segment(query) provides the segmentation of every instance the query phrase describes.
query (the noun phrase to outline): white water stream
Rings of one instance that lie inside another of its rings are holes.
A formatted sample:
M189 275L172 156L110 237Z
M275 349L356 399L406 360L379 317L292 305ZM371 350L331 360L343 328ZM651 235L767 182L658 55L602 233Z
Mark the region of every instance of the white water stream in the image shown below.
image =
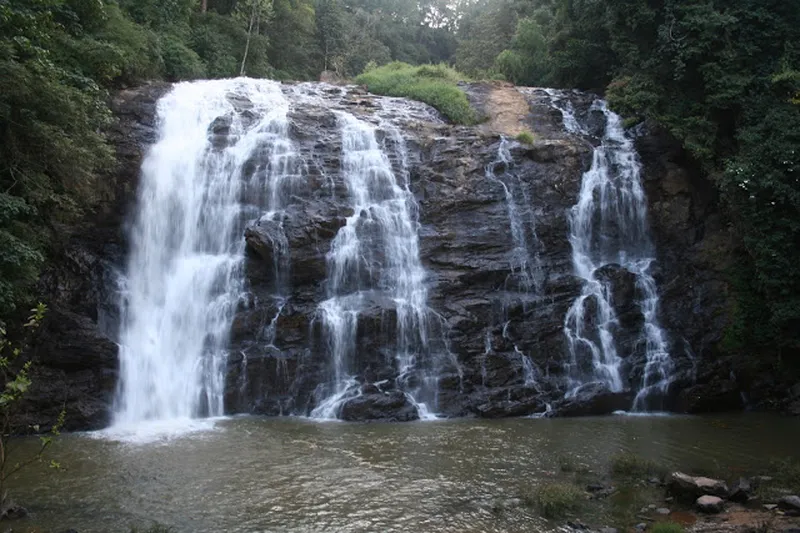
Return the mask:
M244 224L268 210L274 213L280 203L280 181L292 175L287 171L291 150L287 143L287 114L289 106L277 82L239 79L177 84L158 104L159 138L143 162L136 215L131 234L131 251L127 269L127 293L121 326L120 379L113 423L115 430L138 432L147 424L175 426L195 418L222 416L225 356L232 318L243 290ZM271 149L273 169L244 175L243 168L256 149ZM221 116L230 118L224 146L215 146L212 132Z
M427 290L424 283L425 272L421 264L416 219L411 215L416 205L410 192L407 175L396 175L385 146L378 143L377 126L340 111L338 117L342 134L342 171L349 195L353 213L336 235L328 255L328 299L321 304L320 308L332 361L332 380L321 389L322 402L312 411L312 417L336 418L344 402L361 393L354 374L353 361L358 347L356 341L359 318L365 307L388 298L396 315L395 365L397 369L396 385L409 395L423 418L432 416L430 402L435 396L437 376L423 369L422 364L428 355L428 323ZM400 160L405 161L405 142L397 135L393 140Z
M648 398L664 394L670 382L673 365L666 336L658 321L658 290L650 271L655 258L655 250L650 239L647 221L647 203L641 180L641 165L632 141L625 133L620 117L608 109L604 101L596 100L589 112L601 112L605 119L605 127L599 145L594 148L591 168L583 175L578 201L569 214L570 230L569 236L575 273L583 280L583 289L565 317L564 331L568 341L570 356L566 369L569 396L588 381L602 381L612 391L621 391L634 386L638 391L633 408L637 410L649 410ZM646 364L641 385L625 383L620 372L624 354L619 354L615 330L619 324L613 305L610 283L597 276L599 269L616 265L635 275L640 308L644 319L639 344L643 344ZM588 135L587 128L581 125L570 102L559 91L547 90L551 102L563 115L565 129L572 134ZM585 372L587 355L590 363L590 372Z

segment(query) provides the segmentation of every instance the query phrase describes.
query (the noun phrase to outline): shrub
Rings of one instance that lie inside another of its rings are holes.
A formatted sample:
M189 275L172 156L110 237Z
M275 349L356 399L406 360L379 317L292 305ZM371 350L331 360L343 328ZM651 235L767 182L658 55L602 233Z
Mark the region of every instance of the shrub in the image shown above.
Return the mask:
M611 460L611 469L613 474L628 477L635 477L656 476L662 478L666 476L668 472L666 468L650 460L643 458L631 453L624 453L613 456Z
M400 62L393 62L386 65L366 71L356 78L357 83L366 85L369 91L383 95L409 98L427 103L438 110L453 123L462 124L475 124L476 116L467 99L466 94L457 87L455 83L466 78L447 65L425 65L416 67Z
M580 501L584 499L585 494L580 488L572 484L560 482L549 483L536 487L533 492L523 498L527 504L537 508L542 517L553 519L559 518L576 509Z
M521 143L530 145L534 143L535 139L534 134L528 131L525 131L520 133L516 136L516 140Z
M175 81L196 79L205 76L206 72L206 68L204 63L197 53L187 47L177 36L167 35L161 38L162 57L164 61L165 73L168 79Z

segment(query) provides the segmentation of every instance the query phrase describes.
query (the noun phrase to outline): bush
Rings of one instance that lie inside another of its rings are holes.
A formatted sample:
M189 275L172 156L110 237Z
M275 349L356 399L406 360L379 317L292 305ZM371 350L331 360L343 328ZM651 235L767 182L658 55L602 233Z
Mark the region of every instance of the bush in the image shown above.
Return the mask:
M631 453L624 453L613 456L611 460L611 470L613 474L626 477L640 477L655 476L662 478L666 476L668 472L666 468L650 460L643 458Z
M206 73L206 68L204 63L197 53L187 47L177 36L167 35L161 38L162 55L164 62L166 78L173 81L188 80L202 78Z
M528 131L525 131L520 133L516 136L516 140L521 143L530 145L534 143L535 139L534 134Z
M672 522L658 522L653 525L650 529L651 533L683 533L684 531L683 527L679 524Z
M580 501L584 500L585 494L579 487L568 483L557 482L555 483L549 483L536 487L532 494L528 495L523 498L527 504L537 508L542 517L553 519L559 518L576 509Z
M476 116L467 99L466 94L455 85L465 77L447 65L425 65L416 67L400 62L393 62L386 65L366 71L357 77L356 81L367 86L368 90L374 93L383 95L409 98L427 103L439 111L453 123L462 124L473 124L477 121Z

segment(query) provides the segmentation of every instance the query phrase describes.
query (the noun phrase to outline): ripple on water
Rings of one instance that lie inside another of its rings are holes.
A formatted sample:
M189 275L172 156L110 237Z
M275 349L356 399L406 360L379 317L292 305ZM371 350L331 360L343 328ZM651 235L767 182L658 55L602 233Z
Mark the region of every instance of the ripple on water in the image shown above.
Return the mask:
M26 524L46 531L73 528L84 533L128 531L131 526L149 526L154 520L175 528L176 533L330 532L355 533L522 533L553 531L558 523L549 524L519 502L530 490L559 476L559 457L566 455L595 472L604 472L612 455L628 451L669 466L691 468L717 464L737 472L760 471L773 457L800 456L793 443L800 439L800 420L758 415L707 417L615 417L584 419L465 420L402 424L321 423L295 419L236 418L133 429L130 433L103 432L61 436L53 446L52 454L66 469L57 475L37 464L11 487L15 498L31 510L34 517ZM588 512L579 518L590 524L603 519ZM35 439L24 444L37 446Z

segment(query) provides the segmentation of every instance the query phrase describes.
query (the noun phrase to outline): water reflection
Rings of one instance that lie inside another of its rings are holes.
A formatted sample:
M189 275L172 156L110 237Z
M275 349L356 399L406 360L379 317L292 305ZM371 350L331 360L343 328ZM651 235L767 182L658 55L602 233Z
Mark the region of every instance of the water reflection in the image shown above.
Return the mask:
M38 466L16 482L13 495L34 513L24 525L57 532L71 526L82 533L128 531L131 525L147 525L154 520L175 527L176 532L388 532L517 533L553 529L532 511L518 505L498 514L498 502L519 497L522 492L558 475L558 456L568 455L597 472L605 471L610 456L625 450L675 467L707 469L710 464L730 467L732 475L764 468L771 458L800 454L794 445L800 438L800 420L752 416L703 418L681 417L617 417L596 419L475 421L469 420L416 423L403 425L322 423L293 419L236 418L217 422L214 429L164 441L139 444L103 440L84 435L67 435L54 444L53 453L66 468L60 474Z

